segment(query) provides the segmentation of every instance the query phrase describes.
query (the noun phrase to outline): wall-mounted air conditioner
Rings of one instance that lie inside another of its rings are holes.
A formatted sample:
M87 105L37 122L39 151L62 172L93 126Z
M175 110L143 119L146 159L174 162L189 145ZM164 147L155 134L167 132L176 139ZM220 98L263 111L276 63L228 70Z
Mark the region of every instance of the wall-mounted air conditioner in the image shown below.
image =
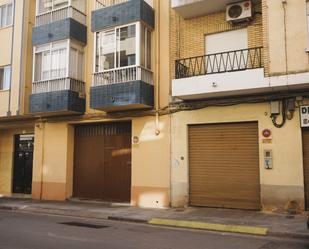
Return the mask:
M239 2L227 5L226 10L226 19L228 22L237 23L251 20L252 16L252 2L250 1L241 1L243 2Z

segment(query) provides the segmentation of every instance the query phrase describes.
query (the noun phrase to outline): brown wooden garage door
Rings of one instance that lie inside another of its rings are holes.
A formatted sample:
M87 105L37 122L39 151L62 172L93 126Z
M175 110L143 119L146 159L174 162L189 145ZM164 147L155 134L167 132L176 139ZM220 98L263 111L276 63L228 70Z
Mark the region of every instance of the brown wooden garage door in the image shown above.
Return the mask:
M309 209L309 129L304 129L302 130L303 142L303 159L304 175L305 193L305 205L307 212Z
M120 202L130 202L131 190L131 123L124 122L120 123L111 123L76 126L75 131L74 164L73 196L78 198L97 199Z
M189 156L190 204L194 206L201 206L231 208L249 209L260 210L260 191L259 168L258 126L256 122L248 123L234 123L198 125L189 126Z

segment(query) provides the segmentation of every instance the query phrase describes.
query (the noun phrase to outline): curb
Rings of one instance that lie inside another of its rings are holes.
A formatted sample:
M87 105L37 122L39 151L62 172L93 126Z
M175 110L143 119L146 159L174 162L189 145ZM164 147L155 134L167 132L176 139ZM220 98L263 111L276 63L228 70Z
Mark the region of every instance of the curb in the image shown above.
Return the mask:
M155 225L174 227L175 227L204 230L223 232L236 233L254 235L264 236L268 235L268 228L265 228L253 226L231 225L227 224L211 223L202 222L190 221L179 220L167 219L160 219L154 218L149 221L148 224Z

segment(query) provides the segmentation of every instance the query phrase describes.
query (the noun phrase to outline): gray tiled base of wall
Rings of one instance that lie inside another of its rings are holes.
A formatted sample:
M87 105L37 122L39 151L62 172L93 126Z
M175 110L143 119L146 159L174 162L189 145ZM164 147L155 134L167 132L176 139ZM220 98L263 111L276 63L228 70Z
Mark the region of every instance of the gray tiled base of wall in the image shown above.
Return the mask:
M90 104L91 108L105 110L112 109L112 107L119 107L123 106L124 108L127 106L139 106L139 108L149 108L153 107L154 103L154 89L153 85L148 84L142 81L131 81L133 82L120 83L108 85L99 86L91 88L90 100ZM117 108L118 110L121 108Z
M30 97L30 108L29 113L41 113L58 112L62 112L85 113L85 99L79 97L79 93L73 91L68 90L58 91L45 93L33 94Z

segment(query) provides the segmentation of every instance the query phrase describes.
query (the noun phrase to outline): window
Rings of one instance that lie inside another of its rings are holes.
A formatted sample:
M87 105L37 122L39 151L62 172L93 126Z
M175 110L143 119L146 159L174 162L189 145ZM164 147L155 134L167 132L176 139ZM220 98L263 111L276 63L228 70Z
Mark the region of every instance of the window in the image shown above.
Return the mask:
M95 72L100 72L112 69L119 68L123 68L133 66L141 66L146 68L151 69L151 31L146 27L140 23L136 23L122 27L118 27L114 29L98 32L96 35L96 53ZM140 40L137 38L140 37Z
M66 0L37 0L37 15L48 12L67 7L70 5L83 13L85 13L86 9L86 0L70 0L72 1Z
M0 90L8 90L10 88L11 74L11 67L9 66L5 66L7 67L0 67Z
M8 4L0 6L0 28L2 28L7 27L12 25L13 21L13 4L11 3Z
M240 50L244 50L248 49L248 32L246 28L241 29L206 35L205 40L205 54L210 55L205 63L207 66L207 73L213 73L231 70L233 65L233 60L239 64L240 68L244 69L245 67L247 55L247 51L233 53L229 54L225 52L231 52ZM222 53L224 54L218 56L213 54L219 54Z
M82 47L80 47L68 41L62 41L36 47L35 46L34 66L34 81L41 81L50 80L68 77L83 81L83 60L84 55Z
M68 6L69 2L69 0L38 0L37 3L37 14L41 14L47 12L58 9Z

